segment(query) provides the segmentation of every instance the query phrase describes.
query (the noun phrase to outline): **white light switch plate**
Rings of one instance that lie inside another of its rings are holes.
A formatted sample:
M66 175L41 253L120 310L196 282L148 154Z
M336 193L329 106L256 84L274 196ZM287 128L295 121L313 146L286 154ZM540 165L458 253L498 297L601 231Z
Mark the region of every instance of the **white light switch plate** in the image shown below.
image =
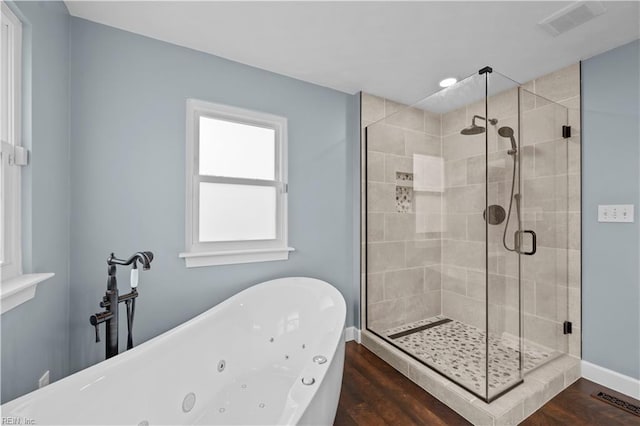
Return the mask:
M629 223L634 222L634 205L598 205L598 222L620 222Z

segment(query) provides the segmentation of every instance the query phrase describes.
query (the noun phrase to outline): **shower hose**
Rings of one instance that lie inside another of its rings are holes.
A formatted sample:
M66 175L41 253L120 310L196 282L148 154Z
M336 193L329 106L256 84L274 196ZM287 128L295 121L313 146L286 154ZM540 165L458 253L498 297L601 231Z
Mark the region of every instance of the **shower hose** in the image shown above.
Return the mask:
M521 228L520 217L520 194L514 194L517 163L517 153L513 153L513 165L512 180L509 205L506 222L505 224L502 241L504 246L506 250L513 252L519 251L518 244L514 243L514 248L509 247L506 241L506 237L508 229L511 216L514 198L516 202L516 211L518 222L518 230L522 229Z

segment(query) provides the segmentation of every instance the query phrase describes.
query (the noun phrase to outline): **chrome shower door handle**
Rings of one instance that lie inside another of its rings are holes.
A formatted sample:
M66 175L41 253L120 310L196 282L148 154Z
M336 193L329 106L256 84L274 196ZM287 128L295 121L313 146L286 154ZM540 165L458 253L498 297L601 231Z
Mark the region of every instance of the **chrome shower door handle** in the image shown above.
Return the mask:
M516 231L514 234L514 241L516 249L519 254L526 255L534 255L537 250L537 236L534 230L524 230L522 231ZM525 233L532 235L532 247L531 251L521 251L521 234Z

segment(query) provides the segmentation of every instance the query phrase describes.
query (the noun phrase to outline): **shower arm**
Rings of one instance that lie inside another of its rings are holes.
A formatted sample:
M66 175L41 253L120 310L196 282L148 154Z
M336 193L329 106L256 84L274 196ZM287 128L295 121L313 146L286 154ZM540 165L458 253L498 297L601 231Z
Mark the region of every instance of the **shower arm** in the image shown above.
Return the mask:
M475 122L476 118L486 121L488 121L489 124L494 125L496 125L498 121L497 119L488 119L488 120L484 117L479 115L474 115L472 119L472 125L476 126L475 125Z

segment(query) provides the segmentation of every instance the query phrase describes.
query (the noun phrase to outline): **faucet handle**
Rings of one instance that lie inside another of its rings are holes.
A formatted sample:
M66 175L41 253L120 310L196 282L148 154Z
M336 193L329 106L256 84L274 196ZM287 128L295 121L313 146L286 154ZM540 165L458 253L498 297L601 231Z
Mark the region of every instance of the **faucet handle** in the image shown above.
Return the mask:
M95 316L97 315L91 315L90 317L90 321L91 325L93 325L95 329L95 342L100 342L99 326L99 322L97 317Z
M101 312L90 316L90 324L95 327L96 338L96 342L100 342L99 329L99 324L103 322L111 319L114 315L114 313L109 311L104 311L106 312Z
M101 341L100 338L100 336L99 327L97 323L94 327L95 327L95 341L96 343Z
M95 314L90 316L90 324L94 326L95 330L95 342L100 342L99 324L102 322L100 317L99 319L99 314L97 315Z
M134 267L134 268L131 269L130 278L130 285L132 289L133 289L137 288L139 280L139 276L138 269Z

